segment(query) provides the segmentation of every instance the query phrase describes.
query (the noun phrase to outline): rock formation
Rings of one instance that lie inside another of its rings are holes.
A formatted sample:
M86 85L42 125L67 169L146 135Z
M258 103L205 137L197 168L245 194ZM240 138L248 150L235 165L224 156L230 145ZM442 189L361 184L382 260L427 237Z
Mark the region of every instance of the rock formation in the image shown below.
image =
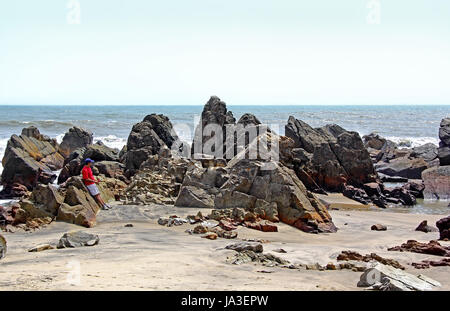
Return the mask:
M443 218L436 222L436 226L438 227L440 234L440 240L446 240L444 239L450 240L450 216Z
M326 190L335 191L342 191L344 184L353 185L359 187L366 183L375 182L377 178L370 156L357 132L350 132L336 125L328 125L318 129L314 129L303 121L290 117L285 128L286 136L294 140L294 160L296 165L295 169L298 175L304 182L308 184L308 180L303 176L309 176L318 185Z
M162 147L172 148L173 144L180 144L179 140L175 133L171 122L167 116L152 114L145 117L143 121L134 125L128 138L127 145L121 153L121 160L125 165L130 176L136 173L139 169L142 163L146 161L151 155L157 155ZM181 144L179 147L182 148Z
M235 125L236 121L231 111L228 111L225 102L221 101L217 96L212 96L204 107L201 117L201 119L195 130L193 142L191 149L191 154L204 154L214 156L218 158L226 158L226 151L227 125ZM216 133L215 129L219 129L222 133ZM234 142L234 134L233 136L233 144Z
M264 160L260 158L253 160L242 158L238 155L231 160L226 167L209 167L205 168L196 163L192 163L188 168L178 197L175 203L176 206L184 207L217 208L231 208L238 207L250 210L260 209L264 211L268 218L276 215L281 221L307 232L335 232L336 228L332 222L331 218L323 204L319 202L313 194L308 191L292 170L277 162ZM249 144L242 154L247 154L249 149L258 144L263 138L268 141L274 140L276 135L271 133L265 133Z
M86 147L93 144L93 133L87 130L83 129L79 127L71 127L65 135L59 147L59 151L66 159L70 154L77 149L81 148Z
M56 179L56 175L52 171L58 170L62 168L64 160L63 156L58 151L58 145L56 141L48 137L41 134L37 128L33 127L23 128L21 136L12 135L8 142L2 162L4 169L2 173L1 179L4 189L0 195L0 197L7 198L15 197L18 189L21 185L31 190L36 186L38 182L47 184L52 182ZM23 193L19 190L19 194Z

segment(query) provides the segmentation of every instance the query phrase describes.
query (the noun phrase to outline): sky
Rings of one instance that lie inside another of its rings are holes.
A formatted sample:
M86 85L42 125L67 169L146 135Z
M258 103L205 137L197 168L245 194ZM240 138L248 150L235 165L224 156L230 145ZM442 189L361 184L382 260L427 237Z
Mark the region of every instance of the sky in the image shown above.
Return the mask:
M291 104L299 105L450 104L450 0L317 0L313 1L291 0L129 0L16 0L12 1L0 0L0 104L105 105L203 105L211 95L217 95L230 104L241 105Z

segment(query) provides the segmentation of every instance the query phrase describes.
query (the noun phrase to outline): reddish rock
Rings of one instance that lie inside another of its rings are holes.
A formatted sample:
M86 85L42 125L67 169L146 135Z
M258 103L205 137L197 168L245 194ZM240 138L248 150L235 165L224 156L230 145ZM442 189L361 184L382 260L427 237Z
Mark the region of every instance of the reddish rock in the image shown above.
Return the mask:
M231 223L231 222L224 219L223 219L219 221L219 226L226 231L231 231L236 229L238 228Z
M423 269L430 268L430 266L436 267L439 266L450 266L450 258L444 258L438 261L426 260L425 260L419 263L412 263L412 267L413 266L417 269Z
M406 251L418 253L434 255L439 256L450 257L450 247L443 246L438 242L433 240L428 243L423 243L413 240L409 240L400 246L393 247L388 249L388 251L399 251L401 252Z
M405 269L398 261L391 259L387 259L380 256L374 253L372 253L368 255L362 255L356 252L352 251L343 251L338 255L337 260L340 261L362 261L364 262L377 261L383 264L392 266L398 269L404 270Z

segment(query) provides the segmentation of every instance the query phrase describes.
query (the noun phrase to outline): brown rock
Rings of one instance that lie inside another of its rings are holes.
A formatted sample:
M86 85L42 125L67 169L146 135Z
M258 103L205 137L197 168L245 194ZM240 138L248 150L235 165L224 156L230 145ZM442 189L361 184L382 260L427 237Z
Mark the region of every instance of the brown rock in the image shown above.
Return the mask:
M439 256L450 257L450 247L443 246L436 241L431 241L428 243L424 243L418 242L414 240L409 240L400 246L393 247L388 249L388 251L402 251L400 252L406 251L418 253L434 255Z
M416 231L421 231L426 233L431 232L435 232L439 231L435 228L427 224L427 220L423 220L415 230Z
M376 224L372 226L371 229L371 230L378 231L386 231L387 229L387 227L381 224Z

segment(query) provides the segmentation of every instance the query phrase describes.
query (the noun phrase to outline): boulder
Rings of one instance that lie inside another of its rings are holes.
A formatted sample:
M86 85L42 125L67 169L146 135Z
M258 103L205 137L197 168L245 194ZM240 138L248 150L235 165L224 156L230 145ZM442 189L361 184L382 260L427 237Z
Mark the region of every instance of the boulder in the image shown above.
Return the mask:
M4 168L1 178L2 183L5 187L10 189L13 184L17 183L25 186L28 190L32 190L36 186L38 182L47 183L57 176L51 171L62 169L64 158L58 151L58 145L56 141L40 134L37 128L33 127L23 129L21 136L12 135L7 144L2 162Z
M34 203L35 208L40 209L51 217L57 216L60 205L64 202L64 197L60 194L55 186L51 185L39 185L33 190L32 194L31 199Z
M93 142L93 133L87 130L83 129L79 127L71 127L65 134L61 143L59 147L59 153L63 155L66 159L70 154L77 149L91 145Z
M173 125L167 117L163 115L152 114L145 117L143 121L134 125L128 138L126 147L121 156L121 160L125 165L129 175L134 175L136 171L140 168L141 164L147 160L151 155L157 155L162 147L174 148L180 143L178 138L173 129Z
M261 159L249 160L238 155L228 162L226 168L204 168L197 164L191 165L188 169L175 205L182 207L214 207L223 209L239 207L251 211L264 210L263 214L267 220L278 219L301 230L312 233L327 232L333 232L337 231L324 205L310 192L306 188L293 171L282 164L274 161ZM250 144L243 152L247 152L248 148L252 148L256 145L261 145L262 134ZM265 140L274 139L276 135L272 133L265 133Z
M421 173L428 168L428 165L423 158L415 158L402 157L393 159L389 162L379 162L375 164L375 168L377 172L390 176L395 176L404 177L410 179L421 179Z
M376 224L371 226L371 230L376 231L386 231L387 229L388 228L384 225L380 224Z
M445 166L433 167L422 172L422 178L424 182L425 188L423 192L425 199L440 200L450 200L450 165Z
M438 227L440 234L440 240L446 240L444 239L450 240L450 216L443 218L436 222L436 226Z
M58 249L67 248L73 248L87 246L93 246L98 244L100 239L98 235L92 234L86 232L80 231L72 231L74 232L65 233L60 239L57 246Z
M59 208L57 216L57 220L75 224L89 228L95 226L96 222L96 216L100 208L100 207L95 200L89 193L87 189L84 185L80 177L72 177L67 182L63 190L65 196L64 201ZM114 199L114 194L107 188L105 184L101 183L97 185L101 195L105 202L108 202Z
M369 265L360 278L360 280L357 285L359 287L370 287L374 289L386 291L425 291L432 290L442 285L439 283L422 275L416 276L393 267L376 262Z
M311 177L318 186L330 191L342 191L343 185L346 184L356 186L361 186L362 184L376 181L377 177L370 155L364 146L364 144L358 133L354 132L350 132L336 125L328 125L319 129L315 129L304 122L291 116L285 128L286 136L290 138L294 141L294 164L297 174L307 185L311 182L303 177L307 176Z
M98 170L97 174L100 172L106 176L116 178L126 181L124 167L119 161L119 150L117 149L108 147L100 142L97 142L96 144L83 147L72 152L66 159L63 167L59 175L58 180L59 184L63 183L72 176L79 176L84 165L84 159L90 158L96 162L93 167L93 171L95 175L96 168ZM103 162L104 164L99 164L99 162Z
M387 141L386 139L375 133L371 133L371 134L363 136L363 141L366 148L371 148L377 150L381 150L386 143Z
M411 157L424 159L428 164L432 163L433 166L437 163L434 163L437 158L438 154L438 147L432 143L428 143L421 146L415 147L412 150Z
M427 233L432 232L436 232L439 230L434 227L430 226L427 224L427 220L425 220L421 222L415 230L415 231L419 231Z
M196 158L195 154L204 154L214 156L218 158L226 158L226 150L225 143L227 135L227 125L235 125L236 121L231 111L227 111L226 103L222 101L216 96L212 96L207 103L206 103L202 112L201 118L195 130L194 137L191 149L191 153ZM255 119L249 117L242 120L244 123L247 119L250 122L255 122ZM222 133L216 133L213 128L219 128ZM204 146L207 142L211 143L210 148ZM233 134L233 144L235 138Z

